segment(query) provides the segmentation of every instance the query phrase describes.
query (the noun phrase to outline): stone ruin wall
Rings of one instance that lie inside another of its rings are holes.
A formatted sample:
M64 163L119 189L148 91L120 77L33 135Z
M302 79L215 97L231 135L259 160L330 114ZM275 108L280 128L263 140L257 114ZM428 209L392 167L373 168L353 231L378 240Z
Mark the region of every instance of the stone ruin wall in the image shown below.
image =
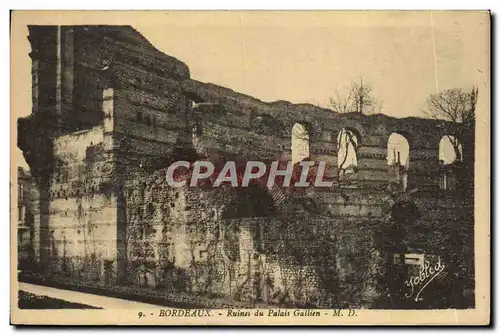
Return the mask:
M378 229L381 220L369 220L351 217L334 219L307 213L299 213L265 217L225 218L224 205L238 199L236 192L229 188L222 198L220 191L186 188L173 190L165 185L165 171L158 171L143 178L137 177L127 188L127 234L131 239L127 241L128 257L128 285L155 288L166 292L185 293L215 297L222 297L244 302L287 305L324 306L347 301L371 302L380 295L380 285L377 270L383 269L383 260L372 232L361 233L362 229ZM366 280L356 280L362 287L347 287L360 272L366 276ZM354 294L355 300L349 300L347 294Z
M225 218L223 207L238 199L236 192L229 188L222 198L220 191L184 188L174 190L165 185L165 170L159 170L152 174L136 178L127 188L127 201L128 269L128 285L158 289L162 291L229 298L238 301L286 305L319 306L338 306L346 302L366 307L375 305L386 291L387 264L393 253L387 253L386 244L392 245L390 239L391 222L385 210L389 205L383 204L384 216L347 215L317 214L304 210L264 217ZM462 230L449 215L443 215L448 209L443 207L431 221L427 216L409 228L408 240L404 241L407 252L447 256L453 248L447 241ZM468 264L457 262L464 268Z
M282 101L267 103L222 87L190 80L188 66L153 49L134 29L121 28L99 34L80 30L67 40L64 72L67 77L75 76L72 87L61 78L64 100L82 101L84 96L92 96L99 102L79 103L66 111L50 111L51 103L36 102L30 122L20 128L36 130L42 113L49 113L60 125L44 134L50 144L42 147L51 159L50 167L38 172L41 159L33 151L24 150L28 162L42 182L40 214L40 247L36 257L46 266L43 273L60 275L75 281L153 288L160 291L197 294L276 304L327 305L345 300L369 306L384 293L384 268L387 258L377 236L389 226L390 201L408 199L407 195L388 192L387 140L392 132L403 134L410 144L410 167L409 184L419 189L410 199L417 203L422 215L420 221L432 236L434 225L454 231L453 222L462 215L454 194L438 193L438 156L441 136L455 132L452 124L415 118L397 119L381 115L338 115L329 110L306 104L293 104ZM327 162L327 177L335 183L332 189L306 189L295 193L285 190L285 202L274 205L274 212L265 217L256 217L250 213L228 213L228 208L242 202L241 190L228 188L224 191L193 188L171 189L165 182L166 166L179 159L192 160L204 158L216 161L237 158L248 160L288 160L291 156L291 129L296 122L308 126L311 160ZM359 140L357 188L339 188L337 182L336 135L343 127L355 131ZM415 238L407 243L409 249L436 254L445 252L439 238L417 246ZM82 62L108 66L106 71L81 71ZM353 277L357 272L366 274L367 280L357 286ZM38 85L51 80L41 76ZM72 54L71 47L83 52ZM327 255L319 257L319 249ZM21 147L30 147L21 140Z

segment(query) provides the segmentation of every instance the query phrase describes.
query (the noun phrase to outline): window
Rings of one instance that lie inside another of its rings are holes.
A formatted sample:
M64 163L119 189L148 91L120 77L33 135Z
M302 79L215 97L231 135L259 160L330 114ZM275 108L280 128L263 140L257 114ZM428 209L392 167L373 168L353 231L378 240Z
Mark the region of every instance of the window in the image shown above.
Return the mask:
M309 156L309 134L305 126L299 123L295 123L295 124L292 128L292 144L291 148L292 152L292 163L294 164L303 160Z
M337 139L337 149L338 169L339 177L355 174L357 171L357 160L358 138L355 133L351 130L344 128L339 131Z
M439 187L443 190L454 190L457 188L458 180L458 176L457 172L461 169L459 166L462 160L462 146L459 140L454 135L444 135L440 141L439 146Z
M442 137L442 138L439 144L439 160L443 162L443 165L446 165L461 162L462 158L462 146L459 140L455 136L451 135L446 135Z
M390 185L394 185L398 189L403 191L407 189L408 179L407 181L409 166L409 144L407 139L403 135L396 133L392 133L389 137L387 145L387 153L388 173L389 171L388 180Z

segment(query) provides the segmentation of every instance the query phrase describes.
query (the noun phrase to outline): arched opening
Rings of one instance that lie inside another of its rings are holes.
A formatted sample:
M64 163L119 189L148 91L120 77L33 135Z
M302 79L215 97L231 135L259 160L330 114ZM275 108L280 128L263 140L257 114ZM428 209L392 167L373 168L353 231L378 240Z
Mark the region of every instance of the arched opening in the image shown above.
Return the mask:
M444 165L458 163L462 161L462 146L459 140L455 136L451 135L446 135L441 138L439 145L439 158L440 162Z
M299 162L308 157L309 157L309 133L305 125L296 122L292 128L291 151L292 149L292 164Z
M406 190L408 182L408 175L410 159L409 155L410 149L408 140L402 135L398 133L393 133L388 137L387 148L388 178L389 185L394 188L402 191Z
M455 190L457 186L457 176L459 171L459 167L462 160L462 146L458 138L452 135L446 135L441 138L439 145L439 166L440 172L439 185L440 189L447 190Z
M339 182L348 182L354 179L357 174L358 169L357 168L358 164L357 157L358 141L358 137L354 131L346 128L342 128L339 132L337 139L337 148L338 170L338 178Z

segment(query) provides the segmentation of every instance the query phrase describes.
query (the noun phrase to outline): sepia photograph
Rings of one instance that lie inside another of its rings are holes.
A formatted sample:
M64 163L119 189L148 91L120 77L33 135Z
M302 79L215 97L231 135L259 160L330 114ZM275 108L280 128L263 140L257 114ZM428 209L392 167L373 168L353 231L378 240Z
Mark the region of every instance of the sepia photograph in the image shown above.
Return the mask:
M490 12L479 11L11 11L11 324L79 325L272 325L489 324L490 312Z

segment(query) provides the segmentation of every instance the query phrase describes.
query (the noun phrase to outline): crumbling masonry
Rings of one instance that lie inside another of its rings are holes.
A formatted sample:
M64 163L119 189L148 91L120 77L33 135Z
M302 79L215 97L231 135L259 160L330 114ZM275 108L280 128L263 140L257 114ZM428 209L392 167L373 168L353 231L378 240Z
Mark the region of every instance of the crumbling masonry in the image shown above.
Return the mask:
M40 191L33 240L38 273L76 284L91 283L104 287L120 286L197 296L220 297L230 301L279 305L331 307L345 304L369 307L383 305L392 292L392 254L413 252L444 257L448 267L463 272L463 278L472 278L472 217L459 192L439 190L439 141L445 134L457 135L457 126L448 122L416 118L397 119L383 115L340 114L308 104L293 104L285 101L265 102L223 87L191 79L188 66L156 49L132 27L122 26L30 26L33 110L31 115L18 121L18 142ZM307 188L301 191L260 187L211 189L198 187L170 188L165 181L166 167L174 161L206 159L216 162L235 159L267 161L289 160L291 156L291 129L295 123L303 124L309 135L310 160L328 162L327 177L335 183L332 188ZM337 135L341 129L350 129L358 139L356 182L344 188L337 180ZM411 148L406 192L396 186L387 163L387 140L391 133L404 134ZM464 161L472 159L473 147L463 140ZM463 282L460 292L474 285L469 282Z

